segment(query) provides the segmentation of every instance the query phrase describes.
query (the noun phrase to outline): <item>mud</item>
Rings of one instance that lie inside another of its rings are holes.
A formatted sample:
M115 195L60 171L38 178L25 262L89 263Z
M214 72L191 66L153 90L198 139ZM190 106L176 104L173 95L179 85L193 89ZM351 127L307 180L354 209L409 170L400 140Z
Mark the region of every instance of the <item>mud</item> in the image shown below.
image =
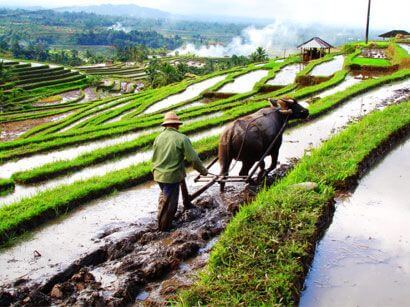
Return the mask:
M178 289L189 286L195 279L190 275L205 264L210 250L217 237L223 230L240 204L252 200L254 193L242 185L239 189L230 188L224 195L215 195L216 187L196 201L192 209L178 211L171 230L167 232L158 232L153 213L142 223L132 223L127 226L128 233L121 237L120 233L126 226L112 225L94 236L94 249L82 255L74 262L46 279L35 278L35 274L23 276L11 283L1 285L0 296L7 303L34 305L71 305L75 304L96 305L110 305L115 306L129 304L135 301L144 301L144 304L159 304L172 297ZM283 176L289 169L290 165L284 165L275 171L269 179L270 184ZM39 253L39 258L48 256Z
M171 106L194 98L201 94L205 90L213 86L219 82L226 78L226 75L222 75L220 76L214 77L191 85L186 88L182 93L170 96L160 101L155 103L144 111L144 114L152 113Z
M322 240L318 244L313 263L305 282L305 288L301 296L300 306L335 306L339 305L352 306L407 306L410 299L409 289L410 285L410 227L408 222L410 218L408 184L410 180L410 138L395 149L358 182L358 186L353 193L341 194L336 200L336 210L333 221Z
M0 279L4 283L13 284L20 277L24 279L30 276L30 280L24 284L42 283L58 273L65 272L69 263L85 254L90 254L90 250L103 246L106 239L124 239L124 233L131 232L140 227L147 227L149 220L154 218L156 198L158 194L158 188L151 184L138 190L134 189L122 192L104 199L99 199L86 206L82 206L61 221L52 224L46 225L40 230L33 232L33 237L22 243L0 253L0 266L6 270L0 272ZM280 160L282 164L294 157L300 157L313 146L318 145L335 131L344 127L349 121L370 111L377 106L381 108L388 104L397 102L406 98L406 90L395 91L409 86L409 80L395 84L390 85L357 97L346 103L346 105L330 113L325 118L313 120L314 125L309 128L305 125L291 129L286 132L280 154ZM136 218L134 214L136 208L147 211ZM36 249L43 257L33 257ZM216 131L207 131L208 135L213 135L220 132ZM104 275L109 280L113 275ZM126 221L133 220L135 224ZM211 172L218 172L217 168ZM230 185L226 189L233 189ZM233 173L238 172L236 167ZM69 280L67 276L63 281ZM191 185L190 189L196 187ZM132 209L132 205L137 206ZM96 213L101 210L101 214ZM124 215L116 218L120 214ZM34 286L30 286L32 291ZM332 125L336 122L337 126Z
M326 62L325 62L314 67L312 71L311 71L309 75L314 76L329 76L342 69L343 67L344 60L344 56L340 55L339 56L335 56L333 60Z
M4 123L0 123L0 141L9 141L13 140L17 138L22 134L35 127L42 124L54 121L58 121L72 114L72 112L67 112L67 113L56 115L58 116L50 116L36 119L32 119L20 121L10 122Z
M240 76L234 79L234 81L225 85L220 89L216 92L223 93L245 93L251 91L256 83L261 79L267 76L269 72L268 70L257 70Z
M301 69L302 68L301 64L291 64L293 65L288 65L286 66L277 73L276 74L274 78L270 80L266 83L268 85L285 86L290 84L293 83L297 74Z

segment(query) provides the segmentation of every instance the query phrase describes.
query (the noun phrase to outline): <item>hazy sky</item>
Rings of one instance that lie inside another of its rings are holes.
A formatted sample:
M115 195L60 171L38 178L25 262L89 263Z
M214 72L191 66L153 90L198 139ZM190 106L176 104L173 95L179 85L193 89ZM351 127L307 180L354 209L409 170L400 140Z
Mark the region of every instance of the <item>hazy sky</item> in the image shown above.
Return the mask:
M159 9L173 13L188 15L192 14L199 15L225 15L258 18L275 18L303 22L315 22L351 26L364 26L368 0L55 0L47 2L43 0L9 0L0 0L0 5L48 6L53 7L76 5L103 4L103 3L122 4L131 3ZM390 28L410 30L410 0L372 0L371 27L376 28Z

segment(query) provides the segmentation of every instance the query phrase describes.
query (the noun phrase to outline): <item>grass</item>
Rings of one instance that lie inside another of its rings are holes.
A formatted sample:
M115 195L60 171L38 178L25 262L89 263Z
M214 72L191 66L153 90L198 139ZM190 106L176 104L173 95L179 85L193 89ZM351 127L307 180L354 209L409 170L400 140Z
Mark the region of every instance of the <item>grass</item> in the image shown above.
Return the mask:
M0 222L0 241L5 240L16 232L22 231L26 229L25 225L32 220L41 220L40 217L45 216L52 218L65 212L71 208L82 204L87 201L111 192L116 189L126 188L147 180L151 179L149 163L142 163L117 171L108 173L103 176L89 179L85 181L75 183L65 186L58 187L49 191L42 192L30 198L24 199L8 206L7 209L0 209L0 220L4 221L3 229ZM201 153L202 157L217 152L218 136L208 138L204 139L194 144L195 148ZM237 116L265 106L266 102L263 101L255 104L251 104L230 110L223 116ZM195 129L195 122L191 128Z
M15 185L13 180L12 179L8 179L0 178L0 196L3 196L8 194L14 191Z
M185 306L198 305L212 305L216 306L235 305L271 305L292 306L297 305L304 278L323 225L325 216L331 214L332 210L329 205L335 195L336 189L359 174L362 162L373 152L399 130L410 126L410 101L399 105L389 107L385 110L372 113L323 144L320 148L313 150L310 156L305 156L288 176L270 189L263 190L252 203L243 207L230 223L213 249L207 267L200 275L199 281L190 289L181 293L179 303ZM309 181L318 182L319 188L315 191L307 191L293 187L294 184Z
M356 57L350 62L353 64L363 66L385 67L387 67L391 66L391 64L389 60L385 59L372 58L360 57Z
M145 147L151 145L156 135L142 136L132 141L98 149L80 156L71 160L55 162L16 174L12 177L19 182L29 183L47 179L71 172L98 163L124 155ZM352 96L357 95L384 83L408 77L410 75L410 71L408 70L378 79L364 81L343 91L321 99L309 106L310 113L312 118L316 117L343 102ZM221 117L201 121L184 126L182 130L185 133L191 133L202 130L221 125L236 118L253 112L269 104L265 101L246 103L240 102L230 110L225 112ZM162 119L158 117L150 122L145 123L141 123L141 129L155 126L159 124ZM43 144L49 149L52 142L48 143L39 143L35 148L37 153ZM300 96L296 93L292 96L299 98L310 93L302 88ZM20 154L15 151L9 151L9 157L15 157ZM220 107L209 111L221 111ZM320 84L313 87L318 91ZM338 75L338 83L343 79ZM5 152L3 159L7 157ZM187 118L182 116L183 120ZM26 146L24 149L29 150ZM24 151L21 155L25 155ZM197 114L191 114L196 116Z

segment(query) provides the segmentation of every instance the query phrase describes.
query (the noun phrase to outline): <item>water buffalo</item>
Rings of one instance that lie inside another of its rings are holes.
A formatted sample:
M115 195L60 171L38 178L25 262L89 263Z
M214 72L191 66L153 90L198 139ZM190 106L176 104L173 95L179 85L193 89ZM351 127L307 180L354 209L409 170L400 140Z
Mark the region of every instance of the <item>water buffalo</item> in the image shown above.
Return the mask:
M271 171L276 167L279 151L282 141L282 133L287 122L292 119L306 118L309 114L308 110L301 106L293 98L283 98L278 100L268 99L273 107L264 108L252 114L236 120L227 127L221 134L218 153L221 170L220 175L228 176L230 165L233 159L242 161L242 167L240 171L240 176L247 176L249 171L255 162L259 161L275 138L276 138L274 145L269 154L273 160L267 172ZM258 177L261 178L265 171L265 163L261 163ZM220 183L221 191L224 191L224 183Z

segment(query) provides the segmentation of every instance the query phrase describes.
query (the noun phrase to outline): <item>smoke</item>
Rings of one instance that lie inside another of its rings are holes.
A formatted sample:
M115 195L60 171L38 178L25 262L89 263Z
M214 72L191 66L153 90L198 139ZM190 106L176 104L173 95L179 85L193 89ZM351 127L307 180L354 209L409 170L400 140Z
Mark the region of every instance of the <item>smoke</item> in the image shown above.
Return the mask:
M194 54L203 57L219 57L237 55L247 56L256 50L257 47L263 47L271 55L276 55L283 54L284 49L295 51L296 47L294 44L300 39L296 28L279 21L276 21L262 28L257 28L254 26L247 27L242 31L241 35L233 38L230 43L225 46L220 44L214 45L203 45L198 47L191 43L189 43L174 51L180 54Z

